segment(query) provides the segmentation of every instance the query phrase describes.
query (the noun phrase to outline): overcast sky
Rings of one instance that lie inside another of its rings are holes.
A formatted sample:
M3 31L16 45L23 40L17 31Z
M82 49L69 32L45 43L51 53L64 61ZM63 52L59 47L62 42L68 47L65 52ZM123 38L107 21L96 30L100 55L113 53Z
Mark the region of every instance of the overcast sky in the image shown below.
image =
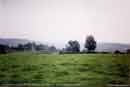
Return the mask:
M33 40L49 42L55 44L68 42L66 41L71 40L77 40L81 42L84 42L86 35L88 35L92 34L98 42L109 42L126 43L130 43L130 0L0 0L0 37L3 38L25 38Z

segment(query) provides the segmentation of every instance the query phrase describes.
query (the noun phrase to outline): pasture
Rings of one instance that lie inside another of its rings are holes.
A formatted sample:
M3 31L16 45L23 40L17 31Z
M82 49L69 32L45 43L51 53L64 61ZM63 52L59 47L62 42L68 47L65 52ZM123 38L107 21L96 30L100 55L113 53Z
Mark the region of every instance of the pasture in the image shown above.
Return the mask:
M130 82L130 55L126 54L116 54L118 55L112 54L65 54L61 55L57 54L49 54L31 53L13 53L9 54L1 54L0 57L0 84L32 84L30 83L37 84L51 84L52 86L58 84L78 84L83 85L91 87L99 87L103 86L107 84L129 84ZM71 86L66 86L69 87Z

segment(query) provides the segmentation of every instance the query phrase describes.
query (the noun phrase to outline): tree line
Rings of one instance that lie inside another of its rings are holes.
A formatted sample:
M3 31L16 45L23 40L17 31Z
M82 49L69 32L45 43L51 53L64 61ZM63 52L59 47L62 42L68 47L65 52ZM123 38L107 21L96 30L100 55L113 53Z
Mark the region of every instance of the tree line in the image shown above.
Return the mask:
M0 44L0 53L8 53L13 52L26 51L31 51L35 52L36 51L40 51L48 53L51 52L56 52L57 50L55 46L50 46L42 44L37 44L34 42L29 42L25 44L19 44L16 46L12 46Z
M79 50L81 49L80 47L80 43L76 40L69 40L68 42L62 50L58 50L55 46L50 46L43 44L36 44L35 42L31 42L24 44L19 44L16 46L12 46L12 47L8 45L4 45L0 44L0 53L6 53L20 51L32 51L34 52L39 51L45 53L59 52L60 54L69 53L99 53L95 51L96 47L97 47L97 43L93 35L88 35L85 40L84 46L84 50L83 51ZM123 53L118 50L114 50L116 51L114 53L118 54L122 54ZM130 53L130 49L128 49L127 48L126 53ZM109 53L107 52L100 52L103 53Z
M16 46L11 46L13 47L6 45L4 45L0 44L0 53L17 52L15 51L36 51L51 52L55 52L59 51L55 46L50 46L42 44L37 44L34 42L30 42L26 44L19 44ZM67 42L69 43L65 45L67 46L60 51L60 53L62 51L63 52L76 53L80 52L80 45L78 41L76 40L71 40ZM94 51L96 48L96 42L93 36L91 35L90 35L86 37L85 43L84 47L85 47L87 52L94 52Z

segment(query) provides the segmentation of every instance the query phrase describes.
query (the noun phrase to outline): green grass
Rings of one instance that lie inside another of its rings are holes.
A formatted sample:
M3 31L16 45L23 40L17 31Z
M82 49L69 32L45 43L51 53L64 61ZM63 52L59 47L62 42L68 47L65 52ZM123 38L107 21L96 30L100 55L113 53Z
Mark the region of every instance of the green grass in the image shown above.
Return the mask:
M130 55L122 54L123 55L103 54L67 54L61 55L55 54L51 54L23 53L11 53L13 54L8 54L0 55L0 83L3 84L10 84L27 83L46 84L81 84L83 85L99 87L108 84L129 84L130 80L129 78L130 72Z

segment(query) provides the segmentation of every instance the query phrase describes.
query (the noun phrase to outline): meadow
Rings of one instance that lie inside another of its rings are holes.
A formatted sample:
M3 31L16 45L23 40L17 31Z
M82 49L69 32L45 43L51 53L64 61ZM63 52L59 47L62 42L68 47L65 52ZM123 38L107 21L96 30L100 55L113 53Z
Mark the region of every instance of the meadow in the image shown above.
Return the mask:
M39 84L51 84L52 87L54 87L58 84L61 84L61 85L56 87L58 87L64 87L62 84L74 84L79 84L79 86L80 87L81 85L85 87L87 86L92 87L102 87L106 85L107 84L129 84L130 82L130 55L126 54L61 54L63 55L57 54L50 54L32 53L28 53L24 52L26 53L18 53L4 54L0 54L0 84L32 84L30 83ZM71 86L66 86L69 87Z

